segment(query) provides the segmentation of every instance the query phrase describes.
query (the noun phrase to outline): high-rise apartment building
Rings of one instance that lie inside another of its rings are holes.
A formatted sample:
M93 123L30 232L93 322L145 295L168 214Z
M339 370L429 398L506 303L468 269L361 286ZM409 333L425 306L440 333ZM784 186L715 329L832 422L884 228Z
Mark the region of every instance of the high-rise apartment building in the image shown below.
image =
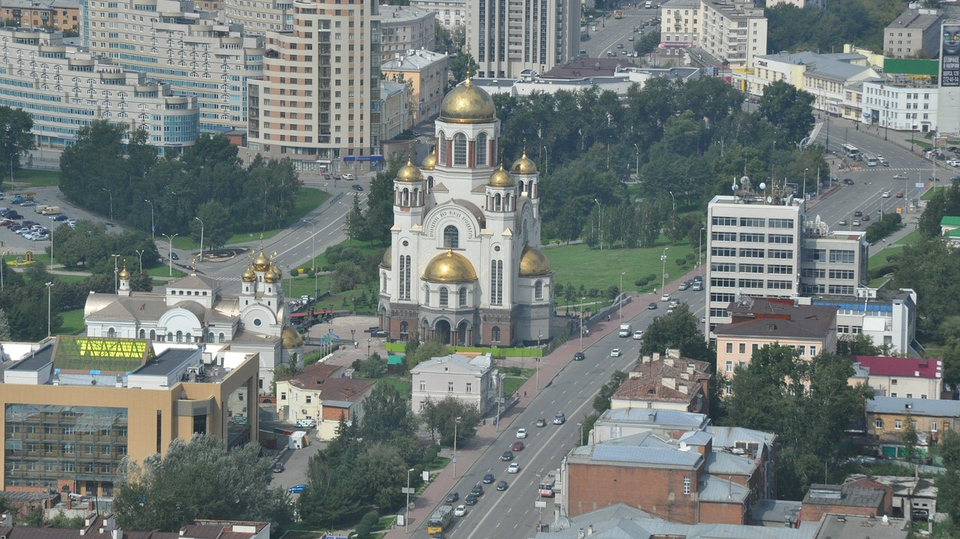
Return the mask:
M245 33L261 35L271 31L290 31L293 27L293 0L223 0L222 15L228 23L237 23L242 25Z
M734 66L748 66L752 64L753 56L767 54L767 21L762 8L755 7L753 2L738 0L701 0L699 46L718 60L725 61Z
M560 0L556 2L508 0L480 0L471 3L468 17L471 22L467 27L467 43L469 51L479 65L477 77L500 78L515 78L526 68L543 74L557 65L577 58L579 51L580 35L581 3L577 0Z
M436 15L436 19L442 26L448 30L453 30L459 26L464 26L468 24L467 19L470 10L467 0L410 0L410 6L434 12ZM456 51L439 51L452 53Z
M197 98L172 95L168 85L148 80L144 74L121 69L109 59L97 57L72 46L64 45L61 32L29 28L5 27L0 32L0 105L22 109L32 116L34 141L40 147L66 147L76 140L79 131L96 120L105 120L128 127L127 136L141 129L148 134L148 142L162 155L168 153L179 154L183 148L192 146L198 133Z
M381 54L380 19L377 3L358 0L337 0L333 2L293 2L293 32L269 32L266 36L263 79L249 81L248 147L251 153L273 158L289 158L296 161L317 163L331 170L338 170L341 162L379 154L381 134L379 103Z
M435 46L436 34L436 13L430 10L398 5L384 5L380 7L381 23L381 50L384 58L392 57L396 54L403 54L410 50L433 50Z
M707 334L710 339L715 325L730 323L729 305L742 296L791 299L799 297L826 293L855 300L867 277L866 268L869 248L860 232L831 233L826 224L817 221L807 222L804 203L784 189L752 191L748 183L743 183L734 196L716 196L708 205L705 291Z
M240 25L220 23L211 12L196 11L193 0L128 0L108 3L81 0L82 42L92 53L107 56L124 69L142 72L152 79L169 84L175 94L197 98L200 115L200 129L205 132L224 132L236 129L247 129L247 80L261 76L263 58L262 37L246 35Z

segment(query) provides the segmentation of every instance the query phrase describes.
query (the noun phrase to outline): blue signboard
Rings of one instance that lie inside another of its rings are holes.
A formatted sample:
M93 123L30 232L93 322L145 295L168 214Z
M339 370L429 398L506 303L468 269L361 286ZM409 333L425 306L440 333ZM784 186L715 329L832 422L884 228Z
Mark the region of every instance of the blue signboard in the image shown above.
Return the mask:
M353 156L343 157L341 161L348 162L358 161L363 162L381 162L385 160L383 156L378 155L374 156L358 156L360 157Z

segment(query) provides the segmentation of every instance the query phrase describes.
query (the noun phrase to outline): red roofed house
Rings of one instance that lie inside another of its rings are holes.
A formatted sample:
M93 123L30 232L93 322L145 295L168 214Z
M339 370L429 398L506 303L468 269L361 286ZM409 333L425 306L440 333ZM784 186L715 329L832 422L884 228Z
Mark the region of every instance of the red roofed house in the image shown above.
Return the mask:
M875 390L876 395L889 397L931 399L952 398L952 396L943 397L943 359L923 359L876 356L855 356L853 360L855 373L849 380L850 385L864 383Z
M675 410L707 414L709 410L709 397L708 384L710 376L709 363L680 357L679 350L668 349L665 356L661 357L657 354L642 357L634 370L629 373L629 378L622 383L611 398L611 409L628 408L646 408Z
M190 539L270 539L271 524L267 522L198 520L194 524L186 525L176 532L150 531L129 531L118 528L114 515L97 516L94 512L85 517L83 527L79 529L62 529L46 527L40 528L14 525L14 515L10 513L0 514L0 537L8 539Z
M363 414L363 402L377 383L373 381L352 379L346 376L346 370L342 367L317 363L307 366L297 375L276 382L277 408L280 419L294 422L301 419L315 420L317 429L317 437L321 440L331 440L335 438L341 417L348 422L358 420Z

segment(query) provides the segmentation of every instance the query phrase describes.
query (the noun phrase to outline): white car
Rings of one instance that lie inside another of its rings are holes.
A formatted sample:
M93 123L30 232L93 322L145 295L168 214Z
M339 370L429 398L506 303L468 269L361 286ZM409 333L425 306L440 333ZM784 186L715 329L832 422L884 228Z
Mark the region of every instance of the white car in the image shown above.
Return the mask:
M351 181L355 180L355 178L354 174L350 173L343 173L341 177L342 179L347 181Z
M960 159L951 159L946 161L946 164L950 166L956 167L960 167Z
M519 473L520 469L520 465L518 463L514 462L508 466L507 471L508 474L515 474Z
M633 333L633 337L631 337L635 340L642 340L644 334L643 330L638 330Z
M890 191L884 191L882 194L882 198L889 198L890 196Z
M619 348L615 348L611 350L610 355L612 357L619 357L623 354Z
M458 505L454 511L454 516L457 517L462 517L466 515L467 514L467 510L465 505L461 504L462 505Z
M521 439L525 438L527 437L527 433L525 428L519 428L516 434L516 438Z

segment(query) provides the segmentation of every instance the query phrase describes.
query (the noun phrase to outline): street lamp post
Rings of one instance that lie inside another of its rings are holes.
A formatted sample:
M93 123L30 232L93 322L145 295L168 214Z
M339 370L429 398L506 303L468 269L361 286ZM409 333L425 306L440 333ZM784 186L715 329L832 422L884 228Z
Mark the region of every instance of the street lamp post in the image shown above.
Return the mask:
M201 263L203 260L203 255L204 249L203 251L204 228L204 223L200 218L195 216L195 220L199 221L201 224L200 250L200 254L199 259Z
M405 516L404 521L404 525L405 533L409 532L408 531L409 514L410 502L410 495L411 491L410 486L410 475L414 470L414 468L410 468L407 473L407 482L406 495L407 493Z
M546 176L548 172L549 158L548 148L544 145L543 147L545 158L544 175Z
M367 357L370 357L371 342L371 338L367 338Z
M169 265L169 276L173 277L172 276L172 239L178 236L178 234L169 235L164 233L163 235L168 239L169 245L169 251L168 255Z
M622 311L623 300L622 302L623 286L623 277L625 274L625 272L621 272L620 277L620 282L618 300L619 319L621 326L623 322Z
M312 231L312 254L311 267L315 277L315 291L313 297L316 298L319 296L318 291L318 277L316 267L316 238L315 223L305 219L300 220L311 225Z
M50 267L52 270L55 264L54 253L54 246L55 248L54 239L54 235L55 229L52 229L49 234L51 244L50 249L50 255L51 259L50 263Z
M668 248L666 246L661 257L662 265L662 275L661 296L665 295L665 262L667 258L666 253Z
M603 246L602 241L602 206L596 198L595 201L598 206L598 230L600 246L601 251Z
M672 201L672 208L674 214L676 212L676 208L675 197L671 190L669 191Z
M114 258L114 262L115 268L114 267L115 281L115 294L119 293L118 292L118 275L119 271L118 264L118 260L121 255L119 254L110 254Z
M453 453L453 476L456 480L457 474L456 468L457 462L457 456L456 458L457 450L457 430L458 425L462 418L459 416L455 418L454 430Z
M112 191L107 189L108 188L101 188L101 190L107 192L109 196L110 206L110 219L112 222L113 218L113 202Z
M539 368L542 355L541 341L542 339L542 332L538 332L538 348L541 355L536 358L536 388L539 392Z
M580 349L581 353L584 351L583 342L584 327L583 326L583 302L585 298L583 296L581 299L579 311L579 322L580 344Z
M55 284L52 282L46 282L45 285L48 289L48 325L47 323L48 335L46 336L51 337L51 317L52 295L52 286Z
M155 240L155 233L154 210L154 205L152 201L145 199L143 200L150 205L151 209L151 238Z
M804 193L805 195L806 187L806 176L809 169L805 167L803 175L803 180L802 193Z
M639 180L639 168L640 150L638 144L635 143L634 145L637 151L636 158L636 176L638 182Z
M139 262L139 269L140 273L143 273L142 264L142 256L145 251L146 250L134 250L136 251L134 252L138 254Z

